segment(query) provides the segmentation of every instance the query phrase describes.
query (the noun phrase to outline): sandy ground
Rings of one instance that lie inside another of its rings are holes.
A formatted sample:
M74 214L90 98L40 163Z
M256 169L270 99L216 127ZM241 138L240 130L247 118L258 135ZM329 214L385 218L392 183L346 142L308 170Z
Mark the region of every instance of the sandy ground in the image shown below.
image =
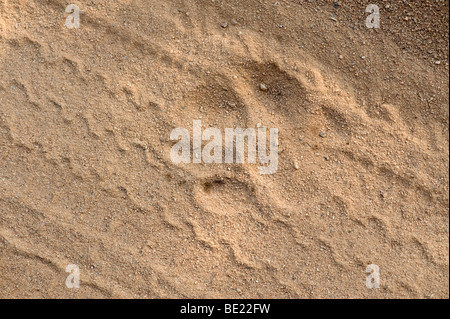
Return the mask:
M449 298L449 118L448 1L321 1L121 0L114 1L0 0L0 298ZM229 128L279 128L279 166L276 175L261 175L256 164L173 164L170 155L170 133L175 127L191 128L194 120L201 119L204 127ZM372 2L381 6L381 29L367 29L365 7ZM65 28L67 4L76 3L82 11L80 28ZM80 266L82 287L70 290L65 285L67 264ZM380 266L380 289L367 289L365 270L370 263Z

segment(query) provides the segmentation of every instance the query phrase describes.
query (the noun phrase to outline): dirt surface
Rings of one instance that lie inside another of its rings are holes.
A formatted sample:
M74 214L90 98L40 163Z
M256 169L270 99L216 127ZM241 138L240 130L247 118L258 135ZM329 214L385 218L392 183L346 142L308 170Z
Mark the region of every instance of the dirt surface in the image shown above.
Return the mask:
M81 9L80 28L65 28L67 0L0 0L0 298L449 298L449 98L449 1L280 1L160 0L71 1ZM169 154L174 144L169 135L175 127L192 128L193 120L201 119L204 127L229 128L279 128L279 167L275 175L261 175L256 164L174 164ZM372 3L380 5L381 29L367 29L365 7ZM82 287L70 290L65 285L67 264L79 265ZM366 288L366 266L379 265L381 285L379 289Z

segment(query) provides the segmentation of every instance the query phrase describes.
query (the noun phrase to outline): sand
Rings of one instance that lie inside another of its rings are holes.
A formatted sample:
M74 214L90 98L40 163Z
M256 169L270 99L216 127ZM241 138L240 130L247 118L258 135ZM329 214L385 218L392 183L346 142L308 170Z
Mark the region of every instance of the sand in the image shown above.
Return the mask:
M448 1L332 1L180 0L71 1L81 9L80 28L65 28L67 0L0 0L0 298L449 298L449 106ZM192 127L193 120L201 119L204 128L279 128L279 165L276 174L262 176L256 164L174 164L170 157L172 129ZM373 2L380 4L381 28L367 29L365 7ZM366 288L366 267L372 263L380 267L380 289ZM80 289L66 288L68 264L79 265L81 277Z

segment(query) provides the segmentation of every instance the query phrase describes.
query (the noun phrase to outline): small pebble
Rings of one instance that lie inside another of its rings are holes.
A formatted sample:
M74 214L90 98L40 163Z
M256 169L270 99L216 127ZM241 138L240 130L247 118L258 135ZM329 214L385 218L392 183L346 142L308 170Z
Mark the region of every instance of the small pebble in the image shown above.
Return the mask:
M322 138L326 138L327 137L327 133L325 131L321 131L319 134L320 137Z
M266 85L264 84L260 84L259 87L261 91L267 91L268 89Z
M228 23L227 22L223 22L222 24L221 22L221 27L223 28L227 28L228 27Z

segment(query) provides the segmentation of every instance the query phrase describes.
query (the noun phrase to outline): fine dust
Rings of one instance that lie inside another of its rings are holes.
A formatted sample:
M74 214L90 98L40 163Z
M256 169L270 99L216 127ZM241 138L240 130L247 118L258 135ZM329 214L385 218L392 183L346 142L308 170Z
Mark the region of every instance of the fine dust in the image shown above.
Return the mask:
M449 298L449 126L448 1L384 1L148 0L72 0L81 10L79 29L65 27L67 0L0 0L0 298ZM279 165L276 174L261 175L256 164L174 164L171 158L171 131L178 127L191 129L193 121L201 119L204 128L279 128ZM380 6L381 27L366 28L366 6L374 1ZM366 266L373 264L380 267L380 289L366 287ZM67 265L79 265L81 280L79 289L67 289Z

